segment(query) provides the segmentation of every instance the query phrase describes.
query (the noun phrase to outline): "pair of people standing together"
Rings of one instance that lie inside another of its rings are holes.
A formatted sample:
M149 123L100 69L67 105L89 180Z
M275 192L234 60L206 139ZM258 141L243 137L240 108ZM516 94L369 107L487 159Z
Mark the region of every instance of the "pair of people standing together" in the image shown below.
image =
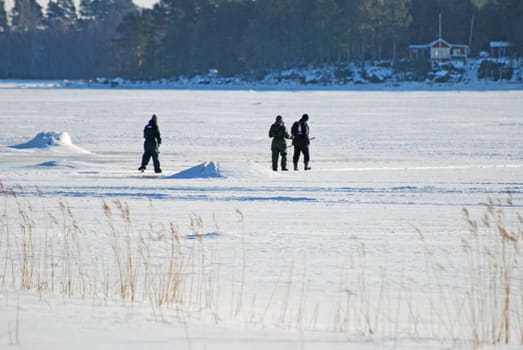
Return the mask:
M283 121L282 116L278 115L274 124L271 125L269 132L269 137L273 139L271 146L272 156L272 167L273 171L278 171L278 160L281 155L281 171L287 171L287 145L285 139L292 139L292 144L294 148L293 160L294 170L298 170L298 164L301 153L303 154L304 166L304 170L310 170L311 168L309 164L310 159L309 148L310 142L308 121L309 117L308 114L303 114L300 120L296 121L291 128L291 136L288 132Z

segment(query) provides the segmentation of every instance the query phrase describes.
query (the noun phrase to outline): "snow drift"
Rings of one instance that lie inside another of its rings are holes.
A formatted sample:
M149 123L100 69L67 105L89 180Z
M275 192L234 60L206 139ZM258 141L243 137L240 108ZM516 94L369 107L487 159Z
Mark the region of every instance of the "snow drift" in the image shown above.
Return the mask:
M20 149L48 149L54 147L61 147L57 149L63 150L67 150L72 151L78 153L91 153L84 149L73 144L71 138L67 132L39 132L35 137L28 142L16 145L10 146L11 148Z
M170 179L186 179L209 178L239 178L243 179L248 178L263 178L279 176L280 174L251 160L245 161L228 161L220 162L218 167L218 162L212 161L206 161L167 177Z
M215 162L211 161L207 161L199 164L190 168L177 173L168 177L174 179L182 179L203 178L213 178L224 177L220 173L218 166Z

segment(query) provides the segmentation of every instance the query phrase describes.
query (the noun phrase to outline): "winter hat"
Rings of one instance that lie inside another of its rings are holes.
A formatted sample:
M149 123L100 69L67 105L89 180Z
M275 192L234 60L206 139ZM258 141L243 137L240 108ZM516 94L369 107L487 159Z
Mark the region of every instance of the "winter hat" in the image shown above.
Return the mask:
M157 117L156 114L153 114L151 118L152 121L157 121Z
M305 121L308 121L309 119L309 118L308 114L303 114L301 119Z

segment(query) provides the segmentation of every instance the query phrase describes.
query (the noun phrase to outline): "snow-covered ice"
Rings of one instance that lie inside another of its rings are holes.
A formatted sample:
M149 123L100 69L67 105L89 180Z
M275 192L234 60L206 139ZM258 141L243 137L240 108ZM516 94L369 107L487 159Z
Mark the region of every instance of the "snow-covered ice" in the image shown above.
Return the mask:
M471 229L462 214L466 208L473 218L481 219L489 199L512 202L503 206L508 227L518 227L514 216L523 206L523 91L253 91L45 89L20 89L15 85L0 90L0 180L4 193L0 214L0 348L53 349L175 349L420 349L471 348L474 344L470 277L471 265L464 246ZM282 115L288 127L304 112L310 115L312 171L272 172L268 130L276 115ZM159 151L163 176L152 176L151 164L144 174L137 172L143 148L142 130L152 113L157 114L163 142ZM163 303L164 276L175 276L167 290L177 289L176 298ZM514 314L522 318L519 279L513 289ZM512 325L510 344L493 348L519 349L518 323ZM122 289L122 276L135 276L127 291ZM123 261L129 261L130 270L120 270ZM135 300L121 294L132 291ZM19 287L28 282L28 290Z

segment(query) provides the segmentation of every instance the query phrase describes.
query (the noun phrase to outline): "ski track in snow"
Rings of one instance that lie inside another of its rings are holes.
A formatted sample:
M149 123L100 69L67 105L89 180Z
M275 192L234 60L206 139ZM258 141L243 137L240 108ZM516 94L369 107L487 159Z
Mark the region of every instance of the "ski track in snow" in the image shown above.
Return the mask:
M46 197L83 198L131 198L135 199L148 198L159 200L198 201L236 201L261 202L265 201L298 202L315 202L327 204L346 204L357 203L370 205L375 204L402 205L433 205L468 206L485 205L485 200L478 203L469 202L441 201L440 196L452 195L475 196L486 198L503 198L509 193L514 196L521 195L523 191L523 183L501 183L469 184L463 183L452 188L451 184L436 186L426 186L356 187L259 187L253 188L249 187L209 186L202 185L196 186L181 186L161 185L153 187L140 187L139 192L136 187L122 186L105 186L101 187L85 186L44 186L40 188ZM37 195L36 191L25 189L21 196L33 197ZM157 181L165 182L163 178ZM521 207L518 203L515 207Z
M85 178L82 184L72 186L64 185L40 185L39 189L46 197L67 198L109 198L134 199L147 198L155 200L233 202L312 202L331 205L349 205L355 203L369 205L408 205L431 206L472 206L485 205L487 198L502 198L508 195L517 196L523 194L523 182L484 181L472 182L462 181L458 178L448 179L440 179L428 178L430 184L424 183L423 174L438 172L470 171L479 172L486 170L495 171L521 171L520 165L465 166L423 166L374 168L370 167L352 168L322 167L322 162L316 162L318 169L310 172L273 172L267 169L267 164L252 162L205 162L176 172L172 175L166 174L161 175L137 174L131 171L122 172L100 169L103 164L98 164L94 158L88 164L78 161L52 160L24 168L30 173L31 169L44 168L50 169L48 175L52 178L53 172L74 178ZM362 182L361 178L371 178L388 173L397 173L398 180L377 180L357 186L348 186L338 178L346 177L348 181ZM20 195L28 197L36 196L37 192L29 187ZM402 176L406 174L416 182L402 184ZM122 179L127 179L129 184L125 186L114 185L115 180L120 183ZM317 186L322 178L325 182L324 186ZM105 182L103 186L87 184ZM478 198L478 202L471 202L470 197ZM84 166L92 171L82 170ZM458 197L468 198L460 201ZM423 175L417 179L417 174ZM513 205L519 207L518 202Z

